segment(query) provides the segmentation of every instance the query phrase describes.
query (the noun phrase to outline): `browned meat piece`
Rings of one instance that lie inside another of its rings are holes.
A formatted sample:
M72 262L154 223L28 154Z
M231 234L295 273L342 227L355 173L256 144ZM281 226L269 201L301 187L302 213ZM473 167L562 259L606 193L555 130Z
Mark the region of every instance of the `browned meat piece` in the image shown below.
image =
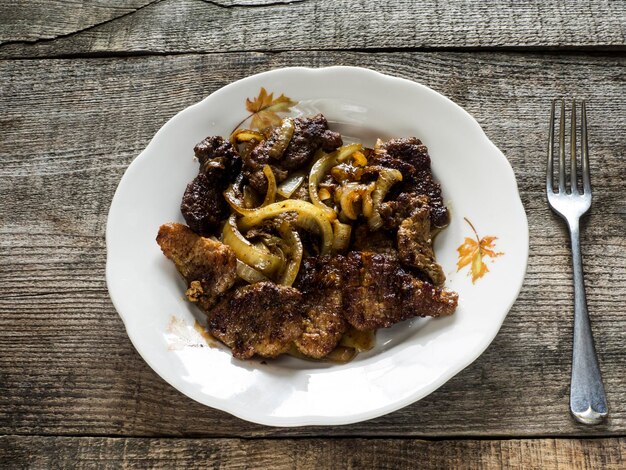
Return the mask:
M417 316L443 316L452 314L457 307L458 295L450 290L436 288L431 284L417 278L403 268L396 256L369 252L351 252L346 256L339 255L307 258L303 261L296 286L302 290L305 297L311 292L318 290L323 298L341 294L342 313L344 318L358 330L371 330L383 327L388 327L398 322Z
M445 281L445 275L440 265L436 263L432 243L429 200L427 196L408 193L401 193L397 199L381 204L380 212L385 228L396 232L396 245L399 259L404 265L416 268L420 271L420 276L437 286L441 287ZM364 248L357 248L363 251L385 252L374 245L368 250L364 244ZM375 238L373 233L367 239L368 243Z
M445 275L440 265L436 262L432 244L430 224L430 211L428 206L425 205L416 210L408 217L402 221L397 233L397 243L400 260L403 264L414 267L425 273L430 279L433 284L438 287L442 287L445 281Z
M319 258L310 257L303 260L296 286L303 294L303 333L295 342L296 346L301 353L307 356L319 359L327 355L336 347L347 327L346 323L342 315L341 271L341 262L344 257L329 258L331 257Z
M294 286L300 290L305 295L319 290L332 289L336 289L342 287L345 257L340 254L335 256L306 257L302 261L298 275Z
M396 199L382 203L379 210L385 228L392 230L396 230L404 220L423 207L428 205L429 200L427 196L408 193L401 193Z
M302 334L303 328L302 317L300 313L302 296L299 291L293 288L277 285L271 282L260 282L233 290L208 314L208 322L209 332L230 347L235 357L241 359L248 359L256 355L264 357L275 357L287 351L295 340Z
M341 146L343 142L340 134L329 130L327 120L321 113L311 118L298 118L294 120L295 129L293 136L282 157L281 162L281 167L287 170L295 170L308 164L317 150L321 148L326 152L330 152Z
M199 174L187 187L182 200L181 207L181 211L187 224L192 230L198 234L206 236L214 234L218 228L222 220L228 217L229 211L228 205L223 197L224 188L217 178L213 177L208 177L204 174Z
M429 283L419 280L403 269L398 260L387 255L362 252L352 252L347 255L344 265L343 313L348 322L358 330L369 330L390 326L401 321L418 316L427 316L438 317L452 314L456 308L459 295L449 290L436 288Z
M428 196L429 200L431 222L434 227L445 227L449 222L449 216L448 211L443 202L440 185L433 180L430 164L430 158L426 148L418 138L407 138L390 140L382 145L383 153L376 155L375 162L380 165L397 169L403 174L403 181L393 187L388 198L393 200L402 193L410 193Z
M261 165L261 168L255 171L249 171L245 169L243 171L244 175L248 178L248 182L251 187L260 194L265 194L267 190L267 180L262 170L264 165ZM287 178L289 173L285 170L281 169L274 165L270 165L274 174L277 184L283 181Z
M296 339L295 344L299 351L306 356L318 359L325 357L336 347L347 327L346 322L342 316L342 297L341 290L327 289L312 292L306 295L303 304L304 308L303 321L304 329L300 337Z
M212 307L222 295L232 288L237 277L236 272L236 257L231 248L219 242L198 236L194 232L184 225L175 223L161 225L156 239L166 257L174 262L178 270L188 283L189 289L187 293L189 300L196 302L205 311Z
M187 187L181 203L181 211L189 227L199 235L211 235L219 228L221 221L227 217L229 212L227 204L223 196L223 192L234 177L238 173L241 166L241 160L230 143L221 137L207 137L194 148L194 152L200 163L200 171L198 175Z
M240 170L242 162L240 157L230 142L219 136L211 136L206 138L194 147L194 153L200 164L200 173L208 173L215 169L221 170L228 180L233 179Z
M281 132L280 128L275 129L270 137L258 145L244 161L244 173L248 178L250 185L261 194L266 193L267 181L262 171L265 164L271 165L278 184L287 178L289 172L304 167L310 162L317 150L321 148L329 153L342 145L342 139L340 134L329 130L327 121L323 115L319 114L311 118L294 118L294 133L284 152L276 158L270 156L270 151L276 143Z
M395 236L387 230L380 229L374 232L370 231L367 225L359 225L354 230L354 237L352 247L353 250L358 251L363 251L383 253L393 256L397 256L398 254L395 241Z
M420 140L414 137L409 138L392 139L383 144L382 148L393 158L396 158L411 165L416 171L421 171L425 170L430 171L430 159L427 148Z

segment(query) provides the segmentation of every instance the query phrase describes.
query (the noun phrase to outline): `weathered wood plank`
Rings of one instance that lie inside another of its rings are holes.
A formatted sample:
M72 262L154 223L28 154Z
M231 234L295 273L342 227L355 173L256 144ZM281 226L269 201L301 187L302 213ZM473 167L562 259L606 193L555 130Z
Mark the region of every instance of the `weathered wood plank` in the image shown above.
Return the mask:
M626 297L625 240L626 226L622 176L625 172L623 129L626 123L626 97L623 92L624 58L506 54L422 53L367 54L349 53L301 53L267 54L246 53L115 59L2 61L0 168L0 371L0 433L223 436L314 435L509 436L623 434L626 429L625 341L626 319L622 313ZM334 64L363 65L419 81L448 95L476 116L483 128L508 157L514 167L530 223L531 253L525 286L496 340L481 358L437 392L418 403L371 422L336 428L272 429L244 422L186 399L156 376L134 351L106 294L104 232L109 202L126 166L171 115L232 80L263 70L288 65L322 66ZM594 210L582 232L590 310L611 410L609 422L592 428L576 425L567 412L571 343L572 293L566 232L545 205L543 182L546 125L549 100L555 96L588 97L594 194Z
M626 439L590 439L582 440L566 439L430 441L403 439L303 439L294 440L188 439L104 438L80 438L4 436L0 440L0 462L6 468L24 467L53 469L60 468L133 468L240 469L244 468L307 469L331 468L336 469L372 468L379 469L444 469L459 468L468 469L515 468L544 470L569 469L622 469L626 463Z
M288 2L236 0L163 0L154 2L134 13L75 34L67 34L73 29L78 31L87 24L98 24L102 15L113 16L111 7L64 9L58 13L66 16L66 20L48 23L39 2L12 6L8 23L0 28L0 37L19 41L0 46L0 57L35 57L155 53L306 50L454 48L501 47L584 47L606 49L623 48L626 41L626 3L603 0L576 1L552 0L541 2L480 1L402 0L383 2L360 0L305 0ZM10 18L35 17L27 37L55 38L62 31L65 37L29 44L18 40L25 38L24 27Z
M39 40L47 40L65 36L117 19L123 16L128 15L149 4L151 0L103 0L96 2L87 1L47 0L30 0L26 2L16 2L12 0L0 0L0 17L2 21L0 28L0 44L9 41L18 41L31 42Z

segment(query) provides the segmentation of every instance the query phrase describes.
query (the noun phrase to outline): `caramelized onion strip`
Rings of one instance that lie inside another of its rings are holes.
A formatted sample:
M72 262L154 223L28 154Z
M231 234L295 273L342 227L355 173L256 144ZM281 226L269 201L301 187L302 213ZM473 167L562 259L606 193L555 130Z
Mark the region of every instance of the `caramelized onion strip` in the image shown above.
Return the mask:
M249 214L244 215L239 222L239 226L244 232L261 223L268 218L272 218L284 213L293 212L298 214L296 224L305 228L309 227L314 222L319 230L322 240L322 244L320 250L322 254L326 254L330 252L333 242L333 234L331 222L337 217L333 210L331 214L326 213L319 208L308 202L300 200L289 199L284 201L279 202L260 208Z
M223 195L226 201L235 212L241 215L248 215L253 214L260 208L254 208L250 209L245 207L245 201L238 195L238 191L237 189L241 184L239 180L232 184L224 191ZM263 171L268 181L268 188L263 202L260 207L263 207L274 203L276 198L277 188L275 176L270 166L265 164Z
M268 153L270 157L277 160L280 159L287 148L294 134L295 126L293 119L287 118L282 121L281 127L279 128L278 135L272 147L270 148Z
M342 190L340 200L340 206L342 211L347 218L353 220L353 221L357 219L359 214L355 205L360 199L361 195L359 189L359 185L351 184L349 183L344 185L344 187Z
M350 182L352 183L344 183L339 189L337 193L338 197L338 202L345 218L356 221L361 211L366 218L373 216L373 203L372 194L376 186L374 182L367 185L358 183ZM359 209L359 201L360 203L360 212Z
M335 165L337 164L335 153L325 154L321 151L318 151L317 159L310 172L308 185L309 187L309 196L313 205L314 205L326 213L330 213L334 212L333 209L325 205L319 198L318 187L319 183L327 172Z
M298 274L303 255L303 245L297 232L284 220L278 228L279 233L287 245L289 250L289 260L286 265L285 269L280 278L279 284L288 286L292 286Z
M241 189L242 184L243 180L243 175L240 173L234 183L230 184L227 189L223 192L223 196L232 209L236 212L240 214L246 213L250 209L246 209L245 204L245 199Z
M374 208L373 198L372 196L373 192L376 188L376 183L371 183L365 187L362 193L362 213L366 218L370 218L373 214Z
M236 272L239 277L250 284L258 282L267 281L268 279L265 275L238 259L237 258Z
M241 215L245 215L254 213L257 209L248 209L244 207L242 200L237 197L236 191L232 183L223 194L226 201L233 210L237 213Z
M275 202L277 190L277 186L275 176L273 171L270 166L266 164L263 168L263 172L268 182L266 195L263 202L261 206L262 207L269 205Z
M357 350L354 348L341 345L338 346L327 355L319 359L313 358L302 353L298 349L294 344L289 349L286 354L298 358L316 362L332 362L341 364L350 362L357 354Z
M277 189L277 193L281 196L286 199L290 198L293 194L301 185L304 181L305 175L296 173L296 174L291 175L284 181L279 185Z
M359 151L363 148L361 144L350 144L339 148L336 152L336 159L338 163L343 163L356 152Z
M333 251L338 252L347 250L350 240L351 235L352 227L351 225L342 223L338 220L333 220L333 226L334 238L332 247Z
M346 363L352 360L356 356L357 352L355 348L343 346L338 346L326 356L322 359L329 361L337 363Z
M223 232L223 242L232 248L237 258L241 261L259 271L265 275L270 276L281 268L282 262L280 257L269 252L269 250L264 250L250 243L240 232L237 227L236 219L236 215L233 214L224 225Z
M383 222L379 212L379 207L391 187L397 182L402 181L403 178L401 172L395 169L384 168L380 170L378 178L376 182L376 187L372 193L373 212L371 217L368 220L368 224L371 230L377 230L382 226Z
M351 144L342 147L335 151L329 154L325 154L320 150L316 156L316 161L311 170L309 177L309 195L312 203L325 212L329 213L334 210L327 206L320 200L318 186L321 181L331 168L340 163L346 160L353 154L362 149L362 144Z
M264 136L260 133L256 131L248 129L239 129L231 134L230 140L231 144L235 145L238 143L249 142L253 141L260 142L264 140Z

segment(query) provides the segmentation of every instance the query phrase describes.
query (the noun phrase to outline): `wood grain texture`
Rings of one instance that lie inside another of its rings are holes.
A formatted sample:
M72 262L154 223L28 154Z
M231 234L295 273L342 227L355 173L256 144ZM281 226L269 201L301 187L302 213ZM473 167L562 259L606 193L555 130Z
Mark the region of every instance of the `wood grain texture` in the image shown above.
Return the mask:
M0 57L30 57L205 52L310 50L451 48L506 47L525 48L586 47L600 49L623 49L626 42L626 3L607 0L523 2L495 1L396 0L389 2L361 0L312 0L290 1L232 0L163 0L154 2L116 20L85 29L85 25L94 25L101 21L101 16L112 17L120 10L102 6L63 10L65 19L48 23L38 20L26 29L18 20L32 15L40 19L41 2L27 2L11 7L11 18L18 18L0 26L0 37L14 42L0 47ZM19 42L25 38L53 38L61 32L66 36L33 44ZM136 7L138 0L127 4Z
M0 434L231 436L500 436L623 435L626 430L626 318L623 314L626 300L626 211L624 198L626 101L623 91L625 58L491 53L288 53L274 54L246 53L112 59L0 61L0 110L0 301ZM526 282L497 338L481 358L429 397L404 409L369 422L340 427L269 428L248 423L190 401L157 377L135 352L108 297L104 279L105 258L104 233L109 203L125 168L169 117L229 82L271 68L293 65L321 66L334 64L361 65L421 82L451 97L475 116L493 142L503 150L515 170L530 226L531 246ZM581 234L589 307L611 413L608 422L595 428L577 425L567 413L573 306L568 241L564 226L549 212L544 199L544 161L549 101L556 96L588 98L594 205Z
M130 14L149 4L151 0L101 0L97 2L76 0L31 0L19 2L12 0L0 0L0 17L2 21L0 28L0 44L5 42L12 41L35 42L33 41L56 39L103 24Z
M402 439L300 439L296 440L186 439L106 438L79 438L2 436L0 440L0 464L4 463L6 468L20 467L53 469L60 468L130 468L241 469L245 468L298 469L413 469L467 469L518 468L527 470L588 469L621 470L626 464L626 439L589 439L583 440L561 439L429 441Z

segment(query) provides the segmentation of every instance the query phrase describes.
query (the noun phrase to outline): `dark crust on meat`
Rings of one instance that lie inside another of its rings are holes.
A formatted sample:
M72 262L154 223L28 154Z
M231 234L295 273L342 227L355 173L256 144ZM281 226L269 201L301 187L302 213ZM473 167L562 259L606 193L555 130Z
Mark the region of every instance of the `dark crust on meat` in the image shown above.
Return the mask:
M362 251L382 253L392 256L398 256L395 240L395 237L393 233L384 229L380 229L372 232L366 224L354 227L353 234L353 238L352 247L354 251Z
M219 242L199 236L184 225L175 223L161 225L156 240L166 257L173 261L178 270L187 282L189 289L187 293L189 300L196 302L205 311L209 309L217 302L219 298L232 288L237 277L236 272L236 257L231 248Z
M337 345L347 328L347 324L342 315L342 298L341 291L336 289L326 289L312 292L306 295L303 304L303 325L304 329L301 335L295 342L297 349L306 356L318 359L322 358L329 354Z
M310 257L304 259L295 286L303 292L303 321L304 331L295 343L299 351L304 355L315 358L322 358L332 351L337 345L347 328L347 324L342 315L342 294L340 289L342 281L341 270L343 257Z
M434 181L431 171L431 161L426 147L418 138L393 139L383 144L381 148L385 152L376 156L376 163L383 166L399 170L403 176L403 181L392 188L388 199L394 199L402 193L411 193L428 196L431 213L431 222L434 227L445 227L449 222L449 216L448 211L443 202L440 185Z
M222 175L228 180L233 180L240 170L242 162L240 157L230 142L219 136L211 136L206 138L194 147L194 153L200 164L200 173L209 173L213 169L217 168L223 171Z
M215 234L221 223L229 214L229 207L223 197L223 193L224 189L220 179L213 172L210 177L202 173L197 175L191 183L186 188L181 204L181 211L186 222L193 231L200 235L207 236Z
M440 265L436 262L432 244L430 208L428 196L406 193L402 193L393 201L384 202L379 209L383 222L383 226L387 231L395 234L392 244L393 249L383 244L386 239L381 239L382 230L355 238L354 246L356 250L396 254L403 265L417 270L417 274L420 279L427 280L437 287L443 286L446 277Z
M358 330L369 330L390 326L401 321L418 316L428 316L437 317L451 315L457 307L458 295L446 289L439 289L428 283L417 279L402 268L397 259L381 254L357 252L351 252L346 256L345 271L345 286L343 290L343 313L348 322Z
M263 357L275 357L288 351L291 345L302 333L303 325L300 309L302 297L299 291L293 288L277 285L271 282L260 282L254 284L238 288L230 292L208 315L208 328L210 333L230 347L235 357L241 359L248 359L256 355Z
M387 201L380 205L379 212L383 221L383 226L388 229L393 230L397 230L403 221L414 213L429 205L429 199L427 196L408 193L401 193L395 200Z
M418 269L427 275L434 286L443 287L446 278L442 268L435 260L435 255L432 246L430 223L430 211L428 206L424 205L416 210L408 217L402 221L397 233L397 244L400 261L405 265L413 267Z
M329 256L309 257L303 258L298 276L295 282L295 286L305 294L313 293L319 290L332 289L340 289L343 283L344 256L339 255L335 256Z
M420 139L413 137L407 138L393 139L386 142L382 145L382 147L390 157L398 159L409 164L417 171L430 171L430 167L431 163L427 147L422 143Z
M351 252L346 256L339 255L308 258L303 261L296 284L306 296L309 292L324 291L327 298L330 291L341 292L342 298L342 312L345 319L358 330L369 330L389 326L415 316L443 316L452 314L457 306L458 295L452 291L436 288L428 282L418 279L402 266L396 256L386 254L366 252Z
M194 152L200 163L200 172L196 177L187 187L181 203L181 211L189 227L198 234L207 236L215 233L229 213L228 205L223 196L223 192L241 168L241 159L229 142L220 137L208 137L194 147Z
M270 164L278 183L284 181L290 172L308 165L319 148L327 152L333 151L342 145L342 139L340 134L329 130L327 120L321 113L311 118L294 118L294 132L289 144L279 159L271 158L269 152L276 142L281 131L280 128L275 129L269 138L258 145L244 162L244 173L247 177L251 186L260 193L265 193L267 186L267 181L262 171L265 164Z

